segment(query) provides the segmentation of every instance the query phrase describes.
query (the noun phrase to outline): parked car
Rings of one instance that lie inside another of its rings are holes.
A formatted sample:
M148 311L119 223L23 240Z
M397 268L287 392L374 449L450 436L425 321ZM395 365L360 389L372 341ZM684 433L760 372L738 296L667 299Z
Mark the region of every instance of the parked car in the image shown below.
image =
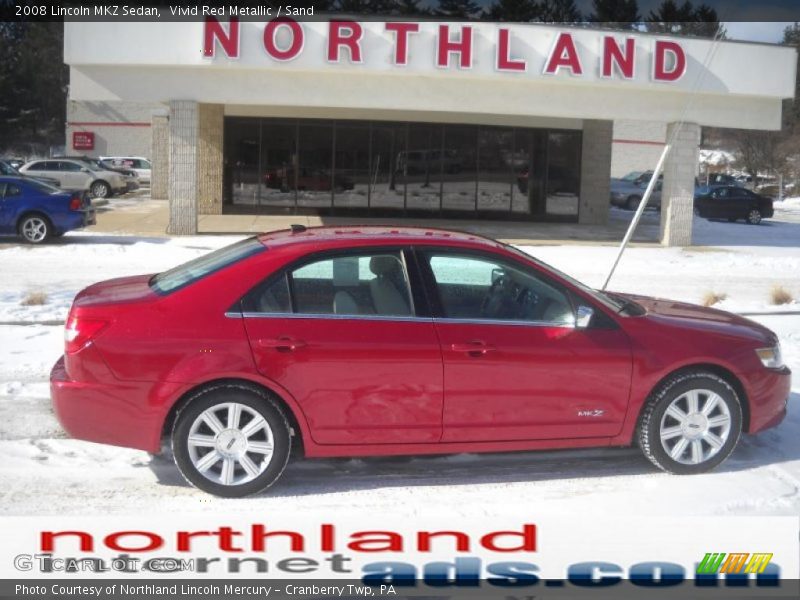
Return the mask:
M134 170L122 167L113 166L110 162L95 158L83 155L77 155L69 156L59 155L52 158L75 160L92 168L102 171L109 171L119 173L124 179L126 187L125 192L131 192L139 189L140 187L138 176Z
M34 244L42 243L53 237L58 237L69 231L81 228L95 223L95 212L90 202L83 194L66 191L26 177L13 177L1 176L0 181L0 233L17 233L27 242Z
M0 176L17 177L28 177L55 187L59 186L58 180L49 177L41 176L27 176L19 172L12 164L5 160L0 160Z
M92 197L104 198L124 192L128 189L124 178L121 174L111 171L100 170L79 161L64 159L43 159L28 162L18 170L25 175L36 176L43 175L58 180L60 187L66 190L88 190Z
M151 180L151 163L148 158L140 157L124 157L116 156L112 157L104 156L99 159L109 162L114 166L128 168L135 171L142 185L149 185Z
M699 216L710 219L726 219L732 222L742 219L751 224L757 225L765 218L770 218L774 216L773 200L737 186L725 186L723 187L703 187L696 190L694 202L695 211Z
M703 187L713 188L718 187L729 187L733 186L738 187L744 187L744 182L734 176L722 173L713 173L701 178L700 181Z
M650 179L643 181L632 180L623 178L612 178L610 184L610 203L615 206L630 210L634 210L638 209ZM648 201L648 207L660 210L661 204L662 180L659 178Z
M67 317L65 351L50 373L55 415L73 438L158 452L169 439L179 471L197 488L231 498L261 492L281 475L292 451L301 450L305 457L400 455L638 445L654 465L671 473L689 474L712 470L731 454L742 432L756 433L777 425L784 419L790 390L790 370L783 364L777 336L765 327L734 314L689 304L591 289L513 247L471 234L419 228L293 226L291 231L272 232L238 242L163 273L113 279L90 286L77 295Z
M27 162L22 159L18 158L6 158L2 160L4 160L13 167L13 168L18 169Z

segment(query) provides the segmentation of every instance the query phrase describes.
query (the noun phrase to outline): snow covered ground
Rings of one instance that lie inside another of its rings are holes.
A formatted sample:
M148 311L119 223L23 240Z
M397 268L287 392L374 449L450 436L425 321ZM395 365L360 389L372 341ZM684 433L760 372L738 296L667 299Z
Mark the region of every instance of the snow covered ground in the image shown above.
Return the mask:
M143 238L74 234L63 244L32 248L14 245L0 248L0 461L0 514L113 514L149 512L260 511L290 507L297 512L342 511L390 511L395 515L412 517L438 507L463 516L501 515L513 510L568 514L598 512L626 515L800 514L800 378L795 376L788 417L780 427L754 437L745 437L733 457L714 473L680 478L655 471L636 449L598 450L415 458L405 463L379 460L331 460L294 462L268 495L241 500L219 500L186 485L171 462L141 452L66 439L51 412L47 381L49 370L62 351L62 321L77 290L99 279L162 270L237 239L233 237ZM637 247L625 254L610 288L697 302L709 291L728 295L720 307L737 312L800 311L800 303L779 307L770 304L770 289L779 284L800 299L800 198L777 205L776 219L764 226L697 221L695 242L713 245L688 249ZM611 246L533 246L525 250L591 285L600 286L617 250ZM753 316L779 334L789 366L800 374L800 315ZM37 291L48 295L44 304L23 305Z

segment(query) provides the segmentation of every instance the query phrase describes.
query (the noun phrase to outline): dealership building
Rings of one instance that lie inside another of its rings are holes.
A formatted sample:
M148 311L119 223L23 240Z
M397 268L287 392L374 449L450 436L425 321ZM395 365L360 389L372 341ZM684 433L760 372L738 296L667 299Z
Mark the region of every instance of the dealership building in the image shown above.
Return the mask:
M787 47L547 25L474 22L362 22L355 20L300 22L286 20L123 23L68 22L65 26L65 62L71 67L66 139L69 151L100 155L149 155L153 163L152 196L170 201L170 233L195 234L200 214L310 213L401 218L422 216L566 222L602 227L609 219L609 179L630 170L652 169L668 142L662 190L661 237L665 245L691 244L692 206L701 125L775 131L780 128L782 101L795 93L796 51Z

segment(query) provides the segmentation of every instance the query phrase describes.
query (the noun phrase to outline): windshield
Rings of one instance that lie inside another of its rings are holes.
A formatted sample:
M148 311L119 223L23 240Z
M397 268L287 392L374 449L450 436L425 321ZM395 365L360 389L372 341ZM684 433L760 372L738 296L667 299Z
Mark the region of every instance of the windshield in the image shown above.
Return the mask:
M63 190L44 182L35 179L29 178L25 178L25 184L30 187L40 192L49 194L62 193Z
M621 178L623 181L636 182L643 174L644 173L639 171L635 171L627 174L623 177Z
M589 295L593 298L613 311L618 313L624 310L628 304L628 302L610 294L594 289L566 274L548 264L544 263L531 255L511 245L501 244L508 250L526 259L534 262L541 267Z
M3 161L0 161L0 174L4 175L15 176L19 175L18 171L9 164Z
M162 294L167 294L192 283L203 277L265 249L265 247L255 236L217 250L154 276L150 281L151 288L156 292Z

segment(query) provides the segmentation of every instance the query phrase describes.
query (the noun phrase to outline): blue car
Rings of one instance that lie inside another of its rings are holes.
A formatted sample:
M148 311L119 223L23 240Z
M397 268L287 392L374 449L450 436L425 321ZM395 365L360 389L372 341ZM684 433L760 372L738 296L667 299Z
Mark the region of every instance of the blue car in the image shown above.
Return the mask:
M69 231L82 228L96 223L95 212L88 197L78 192L67 192L39 181L18 177L0 177L0 234L4 233L19 234L27 243L40 244L51 238L60 236Z

